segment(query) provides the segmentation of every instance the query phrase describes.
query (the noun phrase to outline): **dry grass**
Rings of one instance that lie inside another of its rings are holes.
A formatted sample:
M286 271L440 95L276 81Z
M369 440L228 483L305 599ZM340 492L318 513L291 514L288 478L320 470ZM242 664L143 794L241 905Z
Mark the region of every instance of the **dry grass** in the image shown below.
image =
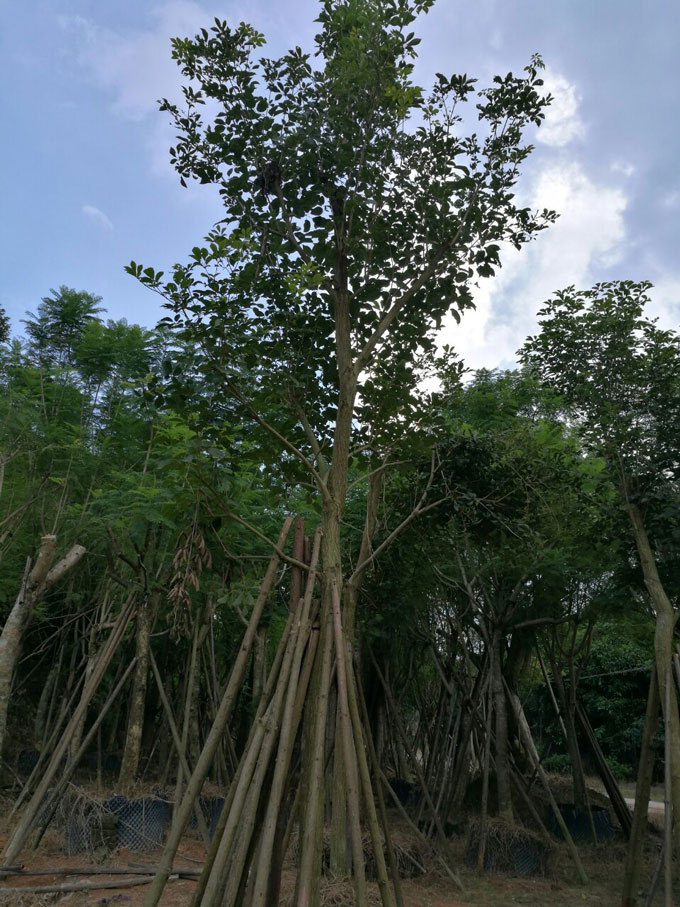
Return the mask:
M319 907L356 907L356 896L352 880L347 878L331 878L327 877L322 879L320 895ZM382 907L382 902L376 886L369 886L367 902L369 907ZM294 892L290 891L287 895L282 896L279 903L283 907L293 907Z

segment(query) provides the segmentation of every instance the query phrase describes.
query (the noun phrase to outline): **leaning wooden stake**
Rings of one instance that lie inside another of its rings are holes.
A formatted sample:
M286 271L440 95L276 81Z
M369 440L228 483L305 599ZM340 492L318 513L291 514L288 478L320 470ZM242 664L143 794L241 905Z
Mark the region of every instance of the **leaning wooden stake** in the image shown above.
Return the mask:
M266 686L257 708L243 752L252 755L252 765L248 768L248 760L241 759L237 766L226 796L209 851L205 859L202 872L192 898L190 907L202 907L204 894L228 821L232 814L232 807L241 785L241 778L245 771L253 772L257 755L254 739L259 734L261 744L263 729L262 719L265 713L265 706L269 703L278 684L279 676L284 654L294 623L294 614L289 613L276 656L268 677Z
M235 662L212 727L209 733L200 756L173 821L163 853L159 862L157 873L144 901L144 907L156 907L171 871L172 865L185 827L212 763L218 746L226 728L235 700L243 682L254 637L267 600L277 574L279 559L278 554L274 554L271 559L242 642L241 648ZM292 523L292 517L285 520L277 545L280 551L283 547Z
M282 663L279 681L262 720L263 732L261 744L257 746L257 757L254 764L254 770L241 778L241 789L234 800L205 891L201 907L233 907L245 875L264 785L278 738L297 645L301 629L300 613L298 609ZM254 754L248 751L244 753L243 761L248 762Z
M391 875L397 907L404 907L398 868L394 851L386 810L379 762L371 732L369 716L362 687L358 677L356 677L356 695L350 695L350 707L354 723L356 720L353 713L357 701L360 708L360 717L359 728L363 722L367 747L371 764L380 818L383 830ZM359 733L355 728L355 733L359 737Z
M321 541L321 532L319 528L315 535L314 546L300 620L302 627L295 650L290 684L288 688L275 767L264 822L253 892L252 903L253 907L265 907L269 884L276 831L296 736L301 715L296 709L296 703L300 695L304 698L307 689L300 691L299 685L300 671L305 647L309 638L310 628L309 624L316 573Z
M49 794L49 798L41 811L45 817L42 821L42 828L35 841L34 850L37 848L56 811L60 800L67 785L74 773L92 740L99 730L104 719L123 688L136 663L136 656L130 663L104 704L84 739L66 767L55 789Z
M427 787L421 766L409 742L404 725L398 710L392 693L372 652L369 647L369 654L378 677L384 690L387 702L394 718L397 730L404 747L408 753L411 763L419 782L425 800L433 818L439 839L440 847L450 865L450 875L461 892L465 891L463 885L453 868L453 862L448 841L440 818Z
M317 695L315 703L307 703L313 710L310 719L309 751L307 755L308 783L302 797L302 815L300 823L301 852L299 861L295 900L296 907L318 907L318 887L321 870L322 836L320 840L319 829L323 828L325 754L325 739L329 694L333 673L332 655L333 647L332 609L325 606L322 610L322 624L320 632L320 644L317 651L316 677L312 676L312 683L316 682Z
M356 749L359 774L376 866L376 877L384 907L396 907L395 894L390 887L382 842L369 769L363 742L363 730L358 708L353 664L348 651L345 656L347 680L346 685L349 710ZM395 891L399 888L398 873L390 839L386 834L386 846L388 850ZM366 737L370 737L370 728L366 727ZM378 789L381 783L377 778Z

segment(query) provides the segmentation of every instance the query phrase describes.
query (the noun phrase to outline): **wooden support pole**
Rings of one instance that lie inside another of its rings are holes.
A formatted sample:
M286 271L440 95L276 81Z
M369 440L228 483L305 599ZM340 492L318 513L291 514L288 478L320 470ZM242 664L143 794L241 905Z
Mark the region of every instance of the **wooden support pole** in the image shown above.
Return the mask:
M336 657L336 673L338 692L337 706L342 735L342 741L346 779L347 803L349 810L350 833L353 861L353 872L357 907L367 907L367 895L363 846L360 821L361 814L360 807L358 770L356 749L361 744L361 740L355 741L353 736L348 703L346 659L346 644L342 628L338 587L333 583L332 590L333 622Z

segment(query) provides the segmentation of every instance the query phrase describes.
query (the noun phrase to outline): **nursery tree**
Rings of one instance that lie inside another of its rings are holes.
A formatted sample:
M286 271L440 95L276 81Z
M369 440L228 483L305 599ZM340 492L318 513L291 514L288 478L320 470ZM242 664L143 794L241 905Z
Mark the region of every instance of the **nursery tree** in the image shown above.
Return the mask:
M661 702L671 739L671 770L674 814L680 816L680 725L675 688L672 679L673 636L678 613L674 590L669 591L663 581L664 542L676 531L680 470L680 337L672 331L664 331L643 314L651 285L647 282L618 281L598 284L590 290L578 291L571 287L555 295L540 313L541 333L527 342L522 351L523 358L543 380L561 394L583 430L586 442L605 458L617 487L623 508L627 513L655 620L655 654ZM680 849L680 823L675 822L675 846Z
M473 282L495 273L503 243L521 247L554 218L550 211L537 214L516 204L515 189L521 166L531 151L526 129L541 122L549 98L540 94L540 58L534 56L522 75L497 76L490 87L478 93L468 75L438 75L429 94L411 80L417 40L408 29L418 14L431 8L432 0L325 0L321 3L315 61L298 47L278 59L254 59L265 38L245 23L232 28L220 20L191 39L173 40L173 53L187 81L182 106L163 101L179 134L170 156L184 184L189 178L217 186L224 204L224 218L185 265L175 265L171 278L132 262L128 270L167 298L176 322L201 346L226 391L273 442L277 463L297 481L312 483L320 495L322 518L322 633L330 633L332 589L341 591L345 631L352 642L360 578L374 557L368 553L373 520L368 519L359 564L348 578L341 563L341 530L351 459L358 456L369 472L416 411L421 363L434 354L435 334L445 316L471 307ZM306 860L304 839L320 848L323 797L306 808L301 862ZM466 134L461 111L476 99L477 129ZM308 779L310 789L319 789L319 779ZM322 771L324 759L307 762Z

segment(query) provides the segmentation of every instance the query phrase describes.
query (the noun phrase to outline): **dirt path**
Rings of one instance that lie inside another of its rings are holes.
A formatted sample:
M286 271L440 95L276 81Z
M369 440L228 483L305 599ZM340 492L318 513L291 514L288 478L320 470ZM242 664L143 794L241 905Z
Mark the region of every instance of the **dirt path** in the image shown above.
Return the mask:
M649 821L656 827L663 828L665 812L665 802L654 800L649 801L648 812ZM626 804L633 810L635 803L634 798L625 798Z

